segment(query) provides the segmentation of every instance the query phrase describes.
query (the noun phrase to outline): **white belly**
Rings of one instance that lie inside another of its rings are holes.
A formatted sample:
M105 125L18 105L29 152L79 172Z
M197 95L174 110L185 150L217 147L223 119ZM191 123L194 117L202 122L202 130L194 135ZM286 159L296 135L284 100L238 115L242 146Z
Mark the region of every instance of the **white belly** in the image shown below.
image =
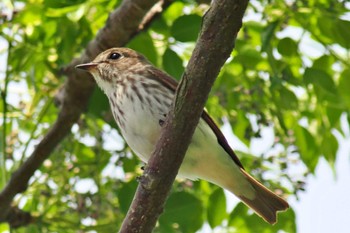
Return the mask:
M131 149L146 163L150 157L156 143L160 134L161 127L159 121L165 119L165 113L160 113L158 106L152 106L153 108L146 107L138 98L134 97L133 102L127 101L119 100L119 106L123 113L113 112L114 117L118 125L125 140Z
M199 179L203 179L230 190L240 190L234 187L251 185L243 177L238 167L230 157L219 144L214 133L204 120L200 119L199 124L196 129L191 142L179 171L179 176L193 180ZM147 163L153 151L159 137L161 129L160 120L164 120L166 112L160 112L158 106L153 106L146 108L139 99L134 99L133 103L126 101L122 101L121 108L123 112L123 120L118 120L117 113L113 113L120 128L123 136L125 140L130 147L143 161Z

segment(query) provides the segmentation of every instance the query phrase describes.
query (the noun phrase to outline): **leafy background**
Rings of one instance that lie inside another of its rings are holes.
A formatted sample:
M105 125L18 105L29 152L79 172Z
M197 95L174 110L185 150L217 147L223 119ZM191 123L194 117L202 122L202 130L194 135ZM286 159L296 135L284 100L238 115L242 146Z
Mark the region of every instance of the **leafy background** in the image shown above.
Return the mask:
M238 36L235 49L220 74L213 88L206 107L217 122L229 128L248 149L253 139L262 138L262 130L272 127L274 140L267 150L255 154L250 150L237 151L245 167L271 189L290 197L295 197L306 188L303 184L307 176L314 173L322 157L336 173L335 164L339 143L337 137L347 136L340 124L340 117L349 125L350 93L350 39L349 3L341 0L303 1L264 0L250 2L243 27ZM76 1L32 0L28 1L2 1L0 5L2 15L0 19L1 99L0 188L4 187L11 175L30 154L56 119L59 111L55 98L65 79L60 70L81 53L87 44L104 24L110 12L120 4L119 0L105 1L80 0ZM101 91L96 88L85 113L73 127L72 132L56 149L31 179L28 191L15 197L15 204L35 217L34 222L26 227L10 230L13 232L114 232L120 225L127 211L137 185L136 178L142 173L141 164L123 141L109 111L108 103ZM228 209L229 200L222 189L202 181L180 181L175 184L155 232L196 232L204 227L220 232L296 232L295 214L292 209L280 215L278 224L272 227L265 223L240 203ZM201 18L208 7L203 1L174 1L150 27L132 40L127 46L142 53L157 66L179 79L190 56L201 25ZM9 232L9 226L3 222L0 226L0 232Z

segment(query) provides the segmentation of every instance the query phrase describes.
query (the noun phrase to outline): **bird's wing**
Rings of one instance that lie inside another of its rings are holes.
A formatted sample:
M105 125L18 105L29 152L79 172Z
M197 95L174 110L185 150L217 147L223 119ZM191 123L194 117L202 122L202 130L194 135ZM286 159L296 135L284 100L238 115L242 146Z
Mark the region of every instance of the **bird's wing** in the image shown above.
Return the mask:
M150 75L148 75L148 78L153 79L158 82L159 82L175 93L178 83L176 80L166 73L158 69L153 66L150 66L148 70L150 73Z
M229 154L232 159L240 168L244 169L243 165L242 164L237 156L233 150L229 145L225 137L217 125L207 112L204 109L201 117L209 126L217 137L218 142L225 151ZM158 69L151 67L154 69L150 69L151 74L153 74L148 77L155 79L160 82L170 90L174 92L174 94L178 85L177 81L175 80L170 76L164 72Z
M225 137L217 125L207 112L204 110L201 117L210 127L216 136L218 141L218 142L225 151L229 154L232 159L240 168L244 169L243 165L242 164L237 156L233 150L229 145Z

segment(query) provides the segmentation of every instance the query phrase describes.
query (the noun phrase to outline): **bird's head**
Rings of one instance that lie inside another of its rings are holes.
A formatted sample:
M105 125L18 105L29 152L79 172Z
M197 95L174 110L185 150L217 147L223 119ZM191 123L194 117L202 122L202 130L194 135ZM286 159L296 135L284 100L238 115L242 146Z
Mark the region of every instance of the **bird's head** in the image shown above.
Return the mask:
M143 69L145 66L150 65L149 61L142 55L131 49L127 48L111 48L99 54L92 62L81 64L76 66L76 68L85 70L91 73L99 86L107 94L109 91L109 89L114 89L118 83L123 82L130 76L134 76Z

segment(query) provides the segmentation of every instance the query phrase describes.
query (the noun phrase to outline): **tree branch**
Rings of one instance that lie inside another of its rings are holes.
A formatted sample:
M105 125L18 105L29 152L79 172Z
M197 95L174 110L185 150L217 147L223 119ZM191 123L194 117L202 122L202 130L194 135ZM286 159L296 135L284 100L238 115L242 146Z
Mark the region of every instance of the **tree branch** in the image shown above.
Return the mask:
M87 107L89 98L96 84L88 73L77 71L74 67L78 64L92 60L96 55L110 47L121 46L125 45L129 40L150 24L159 13L159 5L163 5L163 9L173 1L169 0L160 0L158 7L152 8L158 1L156 0L125 0L116 10L111 13L106 23L105 27L101 29L95 39L89 43L85 51L81 57L73 60L63 71L68 77L60 94L63 98L60 100L61 110L55 123L37 146L29 158L13 173L11 178L0 194L0 222L8 222L13 226L19 226L18 222L11 224L12 220L17 218L12 213L18 213L11 205L12 200L16 194L23 192L27 189L28 182L34 173L55 148L70 132L72 126L79 118L81 114Z
M219 72L221 67L229 56L234 46L234 42L237 34L242 24L242 19L249 0L217 0L213 2L211 7L204 17L202 28L198 41L178 88L172 111L168 114L168 118L162 129L161 135L142 177L133 201L121 228L120 232L125 233L133 233L140 232L144 233L151 232L155 225L157 220L163 209L165 202L189 144L202 112L210 90Z

